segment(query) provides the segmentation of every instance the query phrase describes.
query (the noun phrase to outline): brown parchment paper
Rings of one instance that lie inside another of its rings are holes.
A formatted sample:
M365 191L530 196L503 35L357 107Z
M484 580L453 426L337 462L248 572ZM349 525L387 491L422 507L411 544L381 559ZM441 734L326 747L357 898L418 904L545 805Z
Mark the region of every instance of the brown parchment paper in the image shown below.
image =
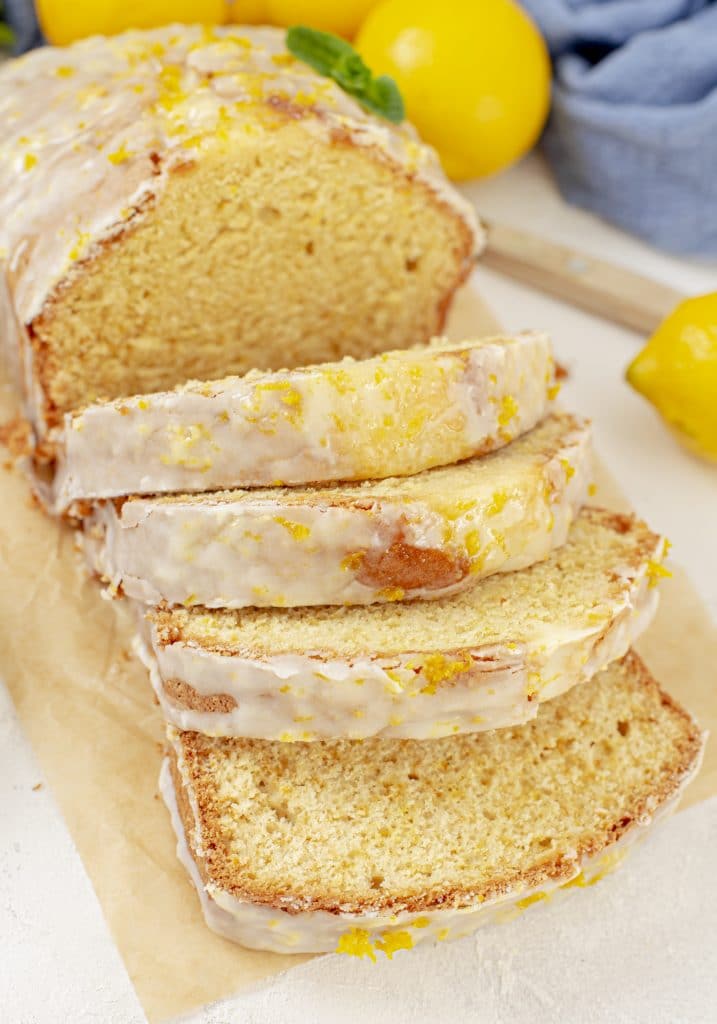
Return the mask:
M229 995L307 959L244 950L212 934L204 926L196 896L174 854L175 844L167 814L157 792L162 728L145 672L129 653L132 620L121 602L101 600L99 586L84 577L69 531L47 518L32 504L26 482L14 471L0 468L0 675L6 681L29 739L60 806L146 1014L152 1023ZM715 690L717 630L680 567L664 585L658 619L638 647L653 671L714 735L717 731L717 694ZM452 336L475 336L495 330L495 322L476 294L466 290L458 299L449 328ZM687 792L686 806L717 792L717 742L708 746L703 771ZM626 505L604 471L599 474L597 501L623 509ZM7 390L0 397L0 423L8 419L13 407Z

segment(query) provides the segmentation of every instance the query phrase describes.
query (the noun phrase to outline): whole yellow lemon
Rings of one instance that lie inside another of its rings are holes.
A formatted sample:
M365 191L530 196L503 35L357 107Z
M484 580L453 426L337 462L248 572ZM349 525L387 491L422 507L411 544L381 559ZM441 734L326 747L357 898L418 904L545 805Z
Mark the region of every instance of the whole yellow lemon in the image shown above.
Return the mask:
M663 322L628 368L626 375L628 382L654 405L685 445L702 456L717 460L717 292L683 301Z
M546 46L534 24L513 0L385 0L369 14L356 39L356 47L374 74L389 74L396 80L403 95L408 115L424 138L437 149L448 174L456 180L488 175L505 167L525 154L536 143L548 114L550 91L550 64Z
M334 2L334 0L265 0L269 23L280 26L290 26L299 24L337 34L351 39L371 9L376 6L377 0L346 0L346 2Z
M151 28L174 22L220 24L226 20L227 8L225 0L144 0L140 3L130 3L117 0L36 0L37 13L43 32L50 43L57 45L65 45L81 38L96 34L112 35L130 28Z
M232 23L239 24L255 25L268 24L269 18L266 0L232 0L228 5L227 20Z

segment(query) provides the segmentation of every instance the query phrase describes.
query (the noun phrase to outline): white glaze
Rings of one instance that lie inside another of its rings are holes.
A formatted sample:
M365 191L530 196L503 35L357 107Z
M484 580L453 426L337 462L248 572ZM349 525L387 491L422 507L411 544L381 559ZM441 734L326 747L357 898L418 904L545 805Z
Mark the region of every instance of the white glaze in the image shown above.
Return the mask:
M67 417L57 438L58 461L53 487L45 499L56 512L66 510L74 501L137 494L196 491L249 486L267 486L410 475L437 465L448 465L488 449L501 447L533 427L549 410L554 393L552 345L545 333L529 332L512 337L457 343L446 341L366 359L271 373L255 373L209 383L194 382L173 391L96 404Z
M542 627L539 638L523 643L495 644L438 654L408 652L390 657L371 654L331 659L319 653L292 653L251 657L245 654L226 654L181 641L162 644L152 623L146 620L135 650L150 670L150 678L166 720L175 727L216 736L240 736L292 742L344 737L355 739L370 737L428 739L523 724L536 716L541 702L551 700L592 676L626 653L654 616L659 596L646 560L636 573L629 569L620 601L580 628L556 624ZM202 697L229 695L237 705L230 711L198 711L179 706L165 693L164 682L176 680L189 685ZM658 538L652 559L658 563L664 553L664 539ZM514 639L511 622L506 622L507 638Z
M576 511L585 499L591 472L590 425L571 417L554 417L535 429L546 441L527 452L519 440L494 460L481 460L481 471L449 495L441 489L441 471L427 471L424 490L401 492L356 487L326 492L243 492L198 500L139 498L126 501L119 511L111 501L98 505L83 526L81 540L91 570L109 583L110 591L150 604L238 608L248 606L302 606L332 604L363 604L400 598L429 598L445 596L494 573L521 569L542 559L565 540ZM362 578L365 552L376 558L398 543L448 556L464 575L446 584L405 589L383 572L379 582ZM506 502L496 511L496 494Z
M25 348L29 409L38 430L43 428L43 402L30 371L30 354L26 326L42 311L49 297L100 244L142 218L145 201L161 194L173 169L196 157L221 132L263 131L256 106L285 101L302 107L306 114L299 122L317 139L328 140L336 130L349 136L352 143L393 162L421 182L468 224L478 250L484 241L472 208L446 180L434 150L420 142L409 124L396 125L370 115L335 84L286 54L283 30L232 26L207 30L198 26L173 25L145 32L131 32L108 38L94 37L65 48L44 47L0 67L0 274L7 274L12 303L0 334L8 333L11 316L22 324L21 345Z
M557 881L547 878L536 887L509 890L494 899L462 907L448 907L420 912L376 913L330 913L323 911L289 910L242 901L212 883L203 883L188 843L178 809L168 759L163 762L160 778L160 791L170 814L177 841L177 855L196 888L207 927L224 937L247 947L282 953L347 952L339 945L358 930L365 941L355 948L374 959L387 937L397 933L409 949L425 941L453 940L472 933L483 925L511 920L531 904L559 894L579 877L584 885L590 885L618 866L630 846L643 837L649 828L675 810L686 786L700 768L701 754L682 778L673 794L660 806L655 799L647 812L633 823L617 842L593 857L581 859L568 851L564 861L570 865L569 878ZM195 823L191 843L197 857L202 858L201 830L191 786L185 785ZM186 782L180 746L175 740L172 744L177 755L177 763L182 781ZM172 742L171 729L167 737Z

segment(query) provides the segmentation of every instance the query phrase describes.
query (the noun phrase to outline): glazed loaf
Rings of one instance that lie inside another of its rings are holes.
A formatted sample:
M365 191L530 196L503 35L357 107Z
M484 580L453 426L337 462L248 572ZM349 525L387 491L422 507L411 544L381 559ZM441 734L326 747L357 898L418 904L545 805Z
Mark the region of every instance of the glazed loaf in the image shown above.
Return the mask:
M88 39L66 48L43 47L0 68L0 327L23 378L29 414L39 435L60 421L62 413L100 398L163 390L183 381L360 356L424 341L441 330L455 288L468 274L482 237L471 208L447 182L436 157L407 124L396 126L366 112L336 84L290 56L279 29L231 27L214 29L177 25L155 30Z

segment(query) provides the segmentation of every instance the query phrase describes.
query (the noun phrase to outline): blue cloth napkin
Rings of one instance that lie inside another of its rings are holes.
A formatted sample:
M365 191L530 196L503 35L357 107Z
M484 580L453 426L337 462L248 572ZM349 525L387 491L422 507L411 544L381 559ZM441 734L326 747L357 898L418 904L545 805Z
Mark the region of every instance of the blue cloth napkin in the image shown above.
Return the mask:
M41 44L42 38L37 21L33 3L29 0L4 0L4 16L14 32L14 40L13 53L18 54Z
M717 2L704 0L520 0L546 36L554 61L553 107L543 143L563 194L569 201L589 209L654 244L677 253L711 257L717 256Z

